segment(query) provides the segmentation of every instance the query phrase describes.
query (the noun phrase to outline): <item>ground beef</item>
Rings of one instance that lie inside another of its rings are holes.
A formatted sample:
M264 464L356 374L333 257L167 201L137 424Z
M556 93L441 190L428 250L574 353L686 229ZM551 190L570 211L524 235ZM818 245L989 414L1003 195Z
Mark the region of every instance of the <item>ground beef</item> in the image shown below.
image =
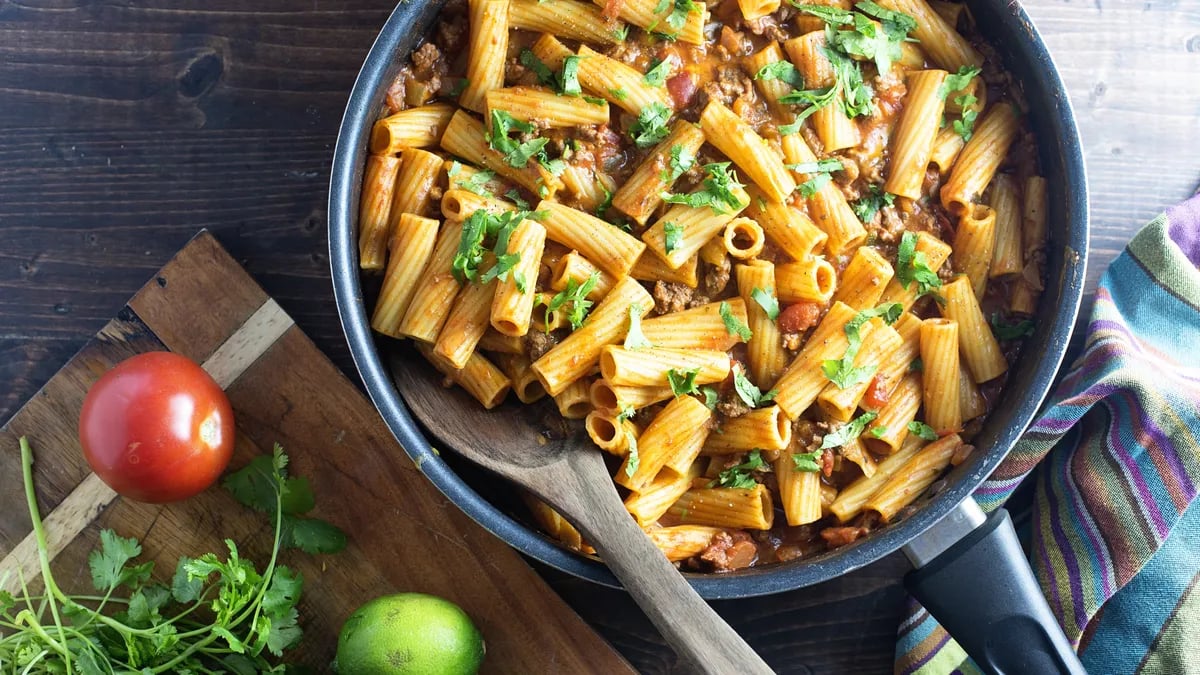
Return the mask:
M431 80L443 70L442 61L442 53L435 44L428 42L419 48L412 54L413 72L414 76L421 80Z
M749 37L740 32L733 29L726 25L722 26L719 44L719 50L722 50L724 54L731 58L743 57L749 55L754 50L754 46Z
M829 548L837 548L851 543L861 536L865 536L870 531L866 528L861 526L846 526L844 527L832 527L821 530L820 535L825 541Z
M790 35L780 25L779 19L773 15L768 15L756 19L744 21L746 26L753 34L766 37L768 40L776 42L783 42L789 39Z
M905 231L905 224L901 218L895 206L884 206L880 211L879 217L866 224L870 233L875 236L876 241L892 244L897 244Z
M707 548L698 555L701 565L716 571L729 571L747 567L754 563L757 556L757 548L748 534L742 531L724 531L715 535Z
M438 22L434 40L443 52L449 54L459 54L465 46L465 39L468 29L465 2L458 0L449 0L441 11L440 16L447 17Z
M694 293L694 289L680 283L656 281L652 295L655 301L655 310L658 315L682 311L686 308Z
M708 265L703 281L703 287L706 294L711 297L716 297L724 291L729 281L732 267L729 256L725 255L720 260L718 264Z
M716 406L716 410L726 418L729 419L736 418L746 414L752 410L739 396L734 388L730 387L721 397Z
M526 347L530 361L536 361L557 344L558 340L553 334L548 334L538 330L531 330L527 333L526 340Z

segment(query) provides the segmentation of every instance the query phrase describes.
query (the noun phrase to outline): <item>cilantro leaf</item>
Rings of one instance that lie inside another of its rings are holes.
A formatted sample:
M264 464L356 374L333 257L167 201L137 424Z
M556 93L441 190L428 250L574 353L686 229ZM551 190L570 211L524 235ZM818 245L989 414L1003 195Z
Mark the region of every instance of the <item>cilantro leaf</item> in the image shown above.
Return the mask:
M840 90L842 95L839 101L843 111L848 118L873 114L875 110L873 103L871 91L866 87L861 70L857 62L833 49L823 46L822 51L830 61L835 74L836 88Z
M978 111L971 107L979 101L975 96L968 94L956 97L954 100L962 109L961 115L959 120L954 121L953 126L956 133L966 142L972 138L974 131L974 125L978 115Z
M779 98L780 103L791 105L803 105L807 107L798 114L792 125L786 125L790 128L795 127L797 130L802 122L817 111L831 104L835 101L840 90L836 85L819 89L797 90L784 95ZM789 135L796 132L785 133L781 130L781 134Z
M619 101L623 101L627 99L629 95L625 89L621 88L610 88L609 93L612 97Z
M756 408L765 403L772 401L777 393L774 389L764 394L761 390L748 379L740 366L736 366L733 370L734 387L737 394L742 401L752 408Z
M884 426L875 426L870 429L868 433L874 438L878 439L882 438L886 435L888 431L888 427Z
M886 323L891 324L898 320L903 311L903 305L894 302L880 305L875 308L860 311L843 327L848 340L848 346L842 358L826 360L822 363L822 369L827 378L841 390L861 383L873 376L877 368L873 365L855 367L853 363L862 345L861 326L872 318L881 317Z
M746 187L738 182L727 161L704 165L704 171L708 174L698 191L683 195L675 195L663 192L662 199L669 204L683 204L697 209L707 206L715 213L728 213L745 208L746 202L733 191Z
M122 584L135 586L149 578L153 563L131 566L127 564L141 553L141 546L135 538L121 538L112 529L105 529L100 532L101 548L89 554L88 562L93 584L98 591L107 592Z
M797 120L796 122L789 124L779 125L778 130L781 136L797 135L802 124L802 120Z
M671 69L669 61L660 61L656 60L652 62L651 67L644 75L643 80L647 85L655 87L663 87Z
M915 420L908 423L907 428L909 432L926 441L933 441L938 439L938 434L933 428L926 424Z
M813 5L804 4L793 0L789 0L790 4L805 13L815 16L824 22L831 25L840 25L852 23L853 12L833 6Z
M665 237L664 248L665 252L669 254L676 250L681 243L684 230L684 226L669 221L664 224L664 233Z
M845 167L843 162L840 158L833 157L815 161L796 163L786 165L786 168L799 173L814 174L812 173L829 173L844 170Z
M909 370L913 372L923 372L923 363L922 359L918 356L911 361L909 365Z
M711 411L715 409L719 399L719 395L715 387L706 385L699 388L700 393L704 396L704 402L707 408Z
M660 175L661 179L668 184L673 183L683 174L692 168L695 163L695 155L689 152L681 145L676 144L671 146L668 152L667 168L664 168Z
M635 144L639 148L646 148L654 146L668 136L670 132L668 123L673 113L669 108L659 102L653 102L642 109L635 122L630 126L629 133Z
M582 96L582 91L578 78L579 64L583 57L576 55L569 55L564 58L560 86L560 93L570 96Z
M992 314L990 322L996 339L1000 341L1010 341L1020 339L1032 335L1035 329L1035 324L1032 320L1026 319L1013 323L1006 322L998 312Z
M699 368L695 368L681 372L674 369L668 369L667 374L668 382L674 396L677 398L686 394L696 393L698 390L695 380L699 372Z
M179 559L175 573L172 580L171 594L175 601L182 604L191 603L198 599L203 588L203 580L191 578L186 570L192 559L185 556Z
M738 318L733 312L731 307L728 302L723 301L719 306L719 313L728 334L737 336L744 341L748 341L752 338L752 333L749 327Z
M840 426L824 436L820 449L830 449L842 446L859 437L867 425L877 417L877 413L871 412L866 412L848 423Z
M801 184L798 189L802 197L807 198L813 197L832 181L829 173L821 173Z
M298 548L310 554L325 553L335 553L341 551L346 545L346 534L335 526L322 520L314 518L301 518L285 515L283 519L283 533L281 537L281 545L285 547Z
M640 458L637 437L632 433L626 432L628 441L628 456L625 470L626 476L632 477L636 472L640 464Z
M929 265L929 261L924 253L916 250L917 235L911 232L905 232L902 236L897 252L896 278L901 284L903 288L908 289L915 280L917 287L918 297L925 295L942 286L942 282L935 271Z
M463 189L478 195L486 197L494 196L485 186L494 178L495 172L488 170L479 170L465 180L456 181L456 185Z
M668 25L677 33L683 29L686 23L689 13L696 11L700 11L700 6L692 0L674 0L672 10L665 20Z
M952 93L966 89L972 80L982 72L981 68L967 65L962 65L956 73L949 75L945 78L939 91L939 97L944 100Z
M770 290L756 287L751 292L751 297L763 310L770 320L776 320L780 312L780 308L778 300Z
M872 183L868 188L868 193L851 205L856 216L864 223L870 223L878 212L885 206L893 206L895 195L883 191L882 186Z
M760 68L754 76L754 79L767 81L774 80L779 80L788 84L797 89L802 89L804 85L802 76L796 68L791 62L782 60L766 64Z
M569 304L570 310L567 315L573 329L577 330L583 325L589 310L594 303L585 297L594 289L599 279L599 272L594 272L581 285L573 279L568 280L566 287L552 298L546 305L545 321L546 325L550 325L550 314Z
M819 462L824 452L820 449L805 453L792 453L793 464L796 471L809 472L817 472L821 470Z
M641 326L641 316L642 308L639 303L632 303L629 308L629 328L623 344L624 348L632 350L646 349L654 346L644 335Z
M752 472L768 468L767 462L762 458L760 450L754 449L747 455L746 460L742 463L721 471L717 479L709 483L709 487L719 486L724 488L747 489L753 489L759 483L752 477Z
M528 49L523 49L519 56L519 63L535 74L539 83L553 88L557 88L558 82L554 73L535 53Z

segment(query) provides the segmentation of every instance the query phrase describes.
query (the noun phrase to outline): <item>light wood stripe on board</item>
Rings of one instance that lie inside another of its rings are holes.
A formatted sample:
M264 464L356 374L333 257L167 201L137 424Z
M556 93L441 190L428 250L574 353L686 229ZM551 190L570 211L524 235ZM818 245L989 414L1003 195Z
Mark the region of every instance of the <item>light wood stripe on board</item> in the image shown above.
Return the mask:
M224 390L231 385L295 324L273 299L268 298L201 366ZM53 559L90 524L117 495L94 472L89 474L57 507L43 518L46 534L49 559ZM21 589L22 579L27 583L41 574L36 537L32 531L0 561L0 590L16 593Z

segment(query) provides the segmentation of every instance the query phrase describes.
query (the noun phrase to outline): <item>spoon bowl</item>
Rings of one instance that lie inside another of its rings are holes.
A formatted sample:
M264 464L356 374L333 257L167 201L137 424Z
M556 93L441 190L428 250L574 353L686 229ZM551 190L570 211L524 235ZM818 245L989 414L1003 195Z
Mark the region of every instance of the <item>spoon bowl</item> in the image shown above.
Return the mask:
M423 359L410 352L392 359L391 368L396 386L411 411L437 439L463 457L511 481L551 505L583 534L673 648L691 664L693 671L707 673L768 673L772 671L753 650L695 591L638 526L623 505L599 450L590 446L579 424L563 423L550 398L533 405L502 405L487 411L460 388L444 388L441 375Z

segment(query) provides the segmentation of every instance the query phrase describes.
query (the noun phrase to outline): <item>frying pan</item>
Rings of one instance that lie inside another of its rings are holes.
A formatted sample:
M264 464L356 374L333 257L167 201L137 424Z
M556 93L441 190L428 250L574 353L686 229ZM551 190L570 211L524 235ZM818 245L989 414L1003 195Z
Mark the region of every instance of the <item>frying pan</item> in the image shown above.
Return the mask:
M974 443L977 451L949 473L934 496L921 497L906 517L847 546L804 559L721 574L687 576L694 588L707 599L741 598L787 591L826 581L903 549L916 569L906 577L906 585L981 666L994 672L1083 672L1038 588L1003 509L986 518L970 496L1000 463L1033 418L1054 379L1068 345L1083 290L1089 223L1086 177L1078 133L1065 88L1038 33L1019 4L1013 1L967 0L981 32L1025 91L1050 197L1047 287L1041 298L1035 333L1028 339L1020 361L1012 369L1004 392ZM473 519L518 550L564 572L612 587L618 584L601 562L569 551L485 499L431 448L394 386L381 354L391 348L372 334L360 282L355 233L361 180L371 129L398 68L433 21L443 2L402 1L394 10L368 54L350 96L334 153L329 204L330 261L338 310L355 363L375 405L406 452L436 486Z

